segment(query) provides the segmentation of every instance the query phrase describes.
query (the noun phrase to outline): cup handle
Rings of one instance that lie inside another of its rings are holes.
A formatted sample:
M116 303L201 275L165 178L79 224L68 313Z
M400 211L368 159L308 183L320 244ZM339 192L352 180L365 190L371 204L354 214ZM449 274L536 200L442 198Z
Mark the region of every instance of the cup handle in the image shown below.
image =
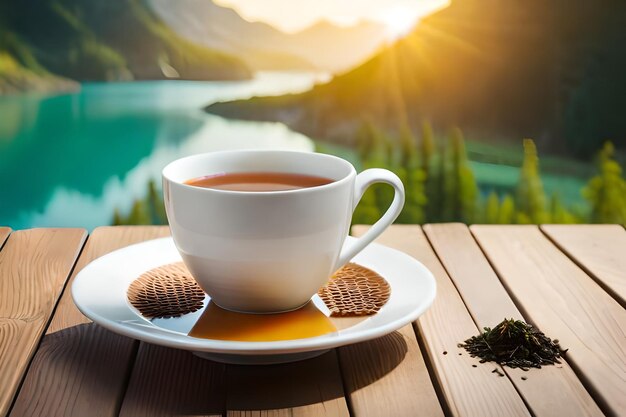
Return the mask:
M354 211L368 187L376 183L383 183L391 185L394 189L394 197L391 204L385 213L363 236L358 239L350 246L344 245L334 269L337 270L347 263L382 233L385 229L391 225L401 212L405 201L405 193L403 184L397 175L385 169L373 168L364 171L357 175L355 183L355 190L352 210Z

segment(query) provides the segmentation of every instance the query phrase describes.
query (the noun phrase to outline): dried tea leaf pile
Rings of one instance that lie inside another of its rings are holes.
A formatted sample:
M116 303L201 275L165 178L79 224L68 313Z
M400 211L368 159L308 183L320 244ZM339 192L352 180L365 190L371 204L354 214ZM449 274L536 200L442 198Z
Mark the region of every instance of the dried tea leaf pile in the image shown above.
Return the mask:
M458 345L463 348L473 357L480 357L482 362L492 361L513 368L520 368L526 370L530 368L539 368L543 365L548 365L560 363L559 359L566 350L561 350L557 340L552 340L543 333L531 325L519 320L506 319L492 329L485 327L483 333L473 337Z

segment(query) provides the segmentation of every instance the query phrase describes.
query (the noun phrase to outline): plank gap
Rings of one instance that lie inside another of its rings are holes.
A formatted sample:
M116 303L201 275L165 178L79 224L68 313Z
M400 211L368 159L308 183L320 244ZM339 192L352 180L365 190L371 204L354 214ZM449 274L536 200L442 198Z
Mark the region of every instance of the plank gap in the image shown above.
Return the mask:
M118 398L116 398L116 407L114 412L114 416L119 416L122 410L123 402L130 384L131 379L134 371L140 345L140 341L135 340L131 349L129 357L128 364L126 371L123 377L123 381L121 385Z
M541 225L540 229L545 236L571 260L624 308L626 308L626 259L622 254L626 253L626 230L620 225ZM604 240L604 245L598 246L598 240ZM581 242L577 238L585 236L585 241ZM605 235L600 239L600 233ZM621 254L619 248L623 249Z
M57 416L82 416L86 415L111 417L117 414L124 393L119 389L129 369L126 365L133 354L136 341L108 331L83 316L74 304L71 295L71 285L79 271L93 260L113 250L148 239L169 235L168 227L112 227L106 226L95 229L84 246L72 273L58 302L55 312L30 366L11 412L16 417L24 415Z
M623 351L625 347L611 337L607 339L594 337L597 327L592 320L598 319L602 325L613 324L616 338L624 335L626 316L621 306L535 226L472 226L470 230L479 247L512 299L530 323L560 341L563 347L570 349L563 358L602 411L609 416L623 415L624 409L624 361L616 361L617 351ZM568 287L566 292L558 291L560 298L555 298L549 304L544 298L548 294L557 294L557 287ZM506 240L496 230L506 227ZM536 284L531 295L527 286L529 283ZM571 310L573 305L580 305L579 309ZM522 269L526 272L523 277L519 274Z
M2 336L0 340L0 349L4 354L0 359L0 382L3 386L0 396L0 415L4 415L13 409L19 391L23 385L35 355L51 319L86 238L86 231L82 229L60 229L32 229L12 233L0 255L0 320Z
M338 348L341 364L342 377L345 383L347 396L351 402L354 414L358 416L405 415L415 417L444 417L444 413L434 388L411 323L397 330L379 338ZM368 228L364 226L357 226L352 229L355 236L361 236ZM377 240L382 243L391 240L386 233ZM379 401L386 397L388 401Z
M124 396L119 414L122 417L158 415L203 416L218 416L224 414L226 401L226 365L197 357L188 351L140 342L128 387Z
M435 256L450 279L450 281L455 290L459 295L478 330L478 333L482 333L483 328L476 318L468 304L461 290L457 284L456 280L452 278L452 275L446 264L436 249L431 238L427 232L427 227L431 225L424 225L423 228L426 239ZM502 370L511 383L528 410L532 417L536 417L532 409L524 396L520 391L510 372L504 366L494 363L494 365ZM416 334L418 333L416 329Z
M613 413L609 405L603 398L601 394L587 377L583 371L573 361L569 360L566 356L562 356L562 360L568 364L604 414L608 416L620 417ZM543 331L541 326L536 321L531 318L531 316L523 303L506 281L502 279L501 274L487 255L479 240L472 234L478 245L485 255L486 259L494 270L498 278L514 303L526 321L535 327Z
M334 349L337 360L337 366L340 371L342 388L344 393L344 396L349 416L354 417L356 416L353 406L349 391L343 373L343 366L341 358L337 348Z
M424 355L424 361L427 368L428 374L432 384L445 417L453 417L452 412L445 398L442 387L437 379L433 364L428 355ZM412 322L411 326L413 330L420 349L423 352L427 352L425 341L417 326L416 322Z
M9 237L12 231L11 228L7 227L0 227L0 251L1 251Z
M401 251L418 260L431 271L437 283L437 295L432 306L416 321L419 336L423 342L424 362L431 365L430 375L435 374L436 384L428 384L441 387L442 396L452 416L530 416L530 412L508 378L500 377L494 378L493 374L484 367L471 367L476 361L468 355L459 355L458 343L476 334L478 330L461 298L420 227L415 225L394 225L385 231L377 241Z
M313 416L322 415L342 417L349 416L336 356L336 350L331 350L321 355L307 360L270 366L238 365L228 365L226 389L227 390L226 401L227 415L232 417L246 415L281 416L285 415L296 416Z
M466 225L457 223L425 225L424 230L442 265L452 280L478 328L493 327L504 318L512 318L518 320L527 320L519 310L472 235ZM551 416L557 413L573 416L586 417L603 415L599 407L564 359L559 369L554 366L546 366L539 370L531 369L527 372L507 367L502 367L529 409L536 416ZM532 378L533 384L523 382L522 377ZM501 233L507 233L504 228ZM545 400L553 397L552 401Z
M86 245L86 243L89 237L86 235L82 242L82 244L72 266L65 279L65 282L55 302L50 315L43 328L41 336L38 341L33 354L30 358L21 379L15 392L16 392L10 405L6 415L10 415L18 397L18 395L21 390L27 375L35 358L37 352L42 344L48 328L53 319L61 300L63 294L67 286L79 260Z

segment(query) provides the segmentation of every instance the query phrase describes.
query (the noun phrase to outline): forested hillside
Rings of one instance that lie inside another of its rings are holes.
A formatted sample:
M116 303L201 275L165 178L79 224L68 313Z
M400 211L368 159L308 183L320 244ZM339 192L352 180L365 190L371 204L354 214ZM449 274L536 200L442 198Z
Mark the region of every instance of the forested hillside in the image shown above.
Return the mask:
M208 110L213 113L247 119L278 120L315 137L353 145L355 128L365 119L380 127L395 130L405 122L416 128L424 120L430 121L438 131L458 125L471 137L479 136L494 141L517 141L521 137L533 137L542 149L587 156L600 148L605 140L612 140L618 148L626 146L626 55L622 52L626 39L626 2L618 0L580 1L552 0L453 0L450 6L424 19L413 32L363 65L305 94L212 105Z
M197 45L178 36L161 21L142 0L118 0L114 1L96 0L0 0L0 53L5 61L14 63L13 72L31 73L43 77L50 73L76 80L113 80L177 78L198 80L215 79L241 79L250 77L250 72L243 62L228 54ZM7 72L0 69L0 85L8 80Z

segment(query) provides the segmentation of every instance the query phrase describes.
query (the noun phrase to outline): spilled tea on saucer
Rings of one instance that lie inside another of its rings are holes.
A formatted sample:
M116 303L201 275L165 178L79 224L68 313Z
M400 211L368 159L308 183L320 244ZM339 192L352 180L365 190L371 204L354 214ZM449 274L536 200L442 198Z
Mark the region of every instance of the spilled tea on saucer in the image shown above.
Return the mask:
M330 312L330 317L325 314L312 301L294 311L272 314L250 314L228 311L209 301L190 331L188 335L192 337L209 339L253 342L258 341L275 341L299 339L320 336L332 333L378 312L390 297L390 286L384 278L375 272L358 264L349 263L333 275L329 281L318 293ZM182 262L178 262L153 269L144 273L131 283L127 291L127 296L130 303L147 319L181 317L203 308L206 296Z

